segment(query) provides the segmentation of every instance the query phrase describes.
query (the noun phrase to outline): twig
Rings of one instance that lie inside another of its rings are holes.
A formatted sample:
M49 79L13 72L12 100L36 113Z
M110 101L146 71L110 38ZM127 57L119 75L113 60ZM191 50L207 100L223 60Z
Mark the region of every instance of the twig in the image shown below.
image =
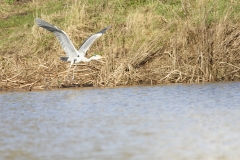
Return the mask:
M225 64L229 65L238 69L240 69L240 67L238 67L226 62L218 62L221 64Z

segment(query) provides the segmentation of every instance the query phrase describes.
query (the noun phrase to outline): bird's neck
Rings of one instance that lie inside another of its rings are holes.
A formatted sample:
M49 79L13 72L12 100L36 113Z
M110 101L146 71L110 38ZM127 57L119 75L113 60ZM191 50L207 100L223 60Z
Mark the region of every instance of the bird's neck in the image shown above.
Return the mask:
M89 58L83 57L82 60L84 62L89 62L93 59L90 59L93 57Z
M89 61L94 60L96 60L95 57L96 56L93 56L89 58Z

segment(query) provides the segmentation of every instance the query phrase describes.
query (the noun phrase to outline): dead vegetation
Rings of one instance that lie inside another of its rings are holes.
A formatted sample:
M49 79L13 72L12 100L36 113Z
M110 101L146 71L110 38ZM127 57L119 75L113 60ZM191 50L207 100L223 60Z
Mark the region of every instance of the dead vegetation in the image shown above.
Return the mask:
M115 20L113 14L104 15L98 24L94 18L89 18L86 13L93 9L85 3L73 3L67 8L61 12L47 16L41 12L41 18L55 24L64 30L68 34L75 44L81 42L91 34L100 29L106 26L107 23L112 22L110 30L103 36L94 43L89 52L89 56L93 53L100 53L107 58L102 62L81 63L75 70L75 78L73 82L64 82L69 64L60 61L59 57L65 54L54 36L50 33L34 25L31 29L31 34L28 28L24 32L20 32L12 34L14 40L6 47L2 46L0 49L0 84L1 90L18 90L49 89L58 87L103 86L131 85L140 84L183 83L219 82L222 81L240 81L240 31L239 22L231 20L227 15L212 22L209 22L210 10L199 15L197 21L192 20L197 17L190 17L195 13L187 7L190 2L186 1L182 1L182 8L186 15L186 18L178 18L169 20L151 10L155 5L153 4L144 8L137 9L129 12L126 19ZM94 8L101 13L112 12L110 8L114 8L113 3L107 2L108 7ZM64 19L61 17L64 12ZM60 21L65 23L58 24ZM120 23L118 21L124 21Z

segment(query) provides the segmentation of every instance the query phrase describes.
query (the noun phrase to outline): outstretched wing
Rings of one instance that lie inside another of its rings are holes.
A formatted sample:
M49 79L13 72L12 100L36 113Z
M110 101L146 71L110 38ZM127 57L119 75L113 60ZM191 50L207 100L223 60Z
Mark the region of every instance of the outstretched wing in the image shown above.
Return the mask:
M75 57L78 56L77 51L66 33L55 26L52 25L47 22L44 21L39 18L36 18L36 23L38 26L43 28L51 32L53 32L59 41L61 45L65 52L66 52L67 56L71 57Z
M110 26L107 27L97 33L90 36L81 46L78 51L78 53L79 55L84 57L86 54L86 52L95 40L99 37L106 32L106 30L110 28Z

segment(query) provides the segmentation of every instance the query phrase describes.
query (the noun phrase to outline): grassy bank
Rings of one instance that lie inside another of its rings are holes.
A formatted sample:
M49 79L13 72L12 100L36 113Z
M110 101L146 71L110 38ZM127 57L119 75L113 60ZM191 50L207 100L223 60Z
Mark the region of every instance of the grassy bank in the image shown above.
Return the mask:
M87 54L88 58L94 54L101 54L106 58L103 63L95 61L79 64L75 71L75 78L73 83L77 86L105 86L170 83L193 83L227 81L240 81L240 75L240 2L236 0L227 1L221 0L201 0L197 1L181 0L128 0L96 0L80 1L74 0L62 1L52 0L32 1L24 0L10 3L6 1L1 4L0 31L0 65L1 69L0 82L1 90L19 90L46 89L54 87L63 87L72 85L64 81L69 64L60 61L59 57L65 55L60 45L53 34L34 25L34 18L39 17L57 26L66 32L77 48L90 35L110 25L110 29L92 45Z

